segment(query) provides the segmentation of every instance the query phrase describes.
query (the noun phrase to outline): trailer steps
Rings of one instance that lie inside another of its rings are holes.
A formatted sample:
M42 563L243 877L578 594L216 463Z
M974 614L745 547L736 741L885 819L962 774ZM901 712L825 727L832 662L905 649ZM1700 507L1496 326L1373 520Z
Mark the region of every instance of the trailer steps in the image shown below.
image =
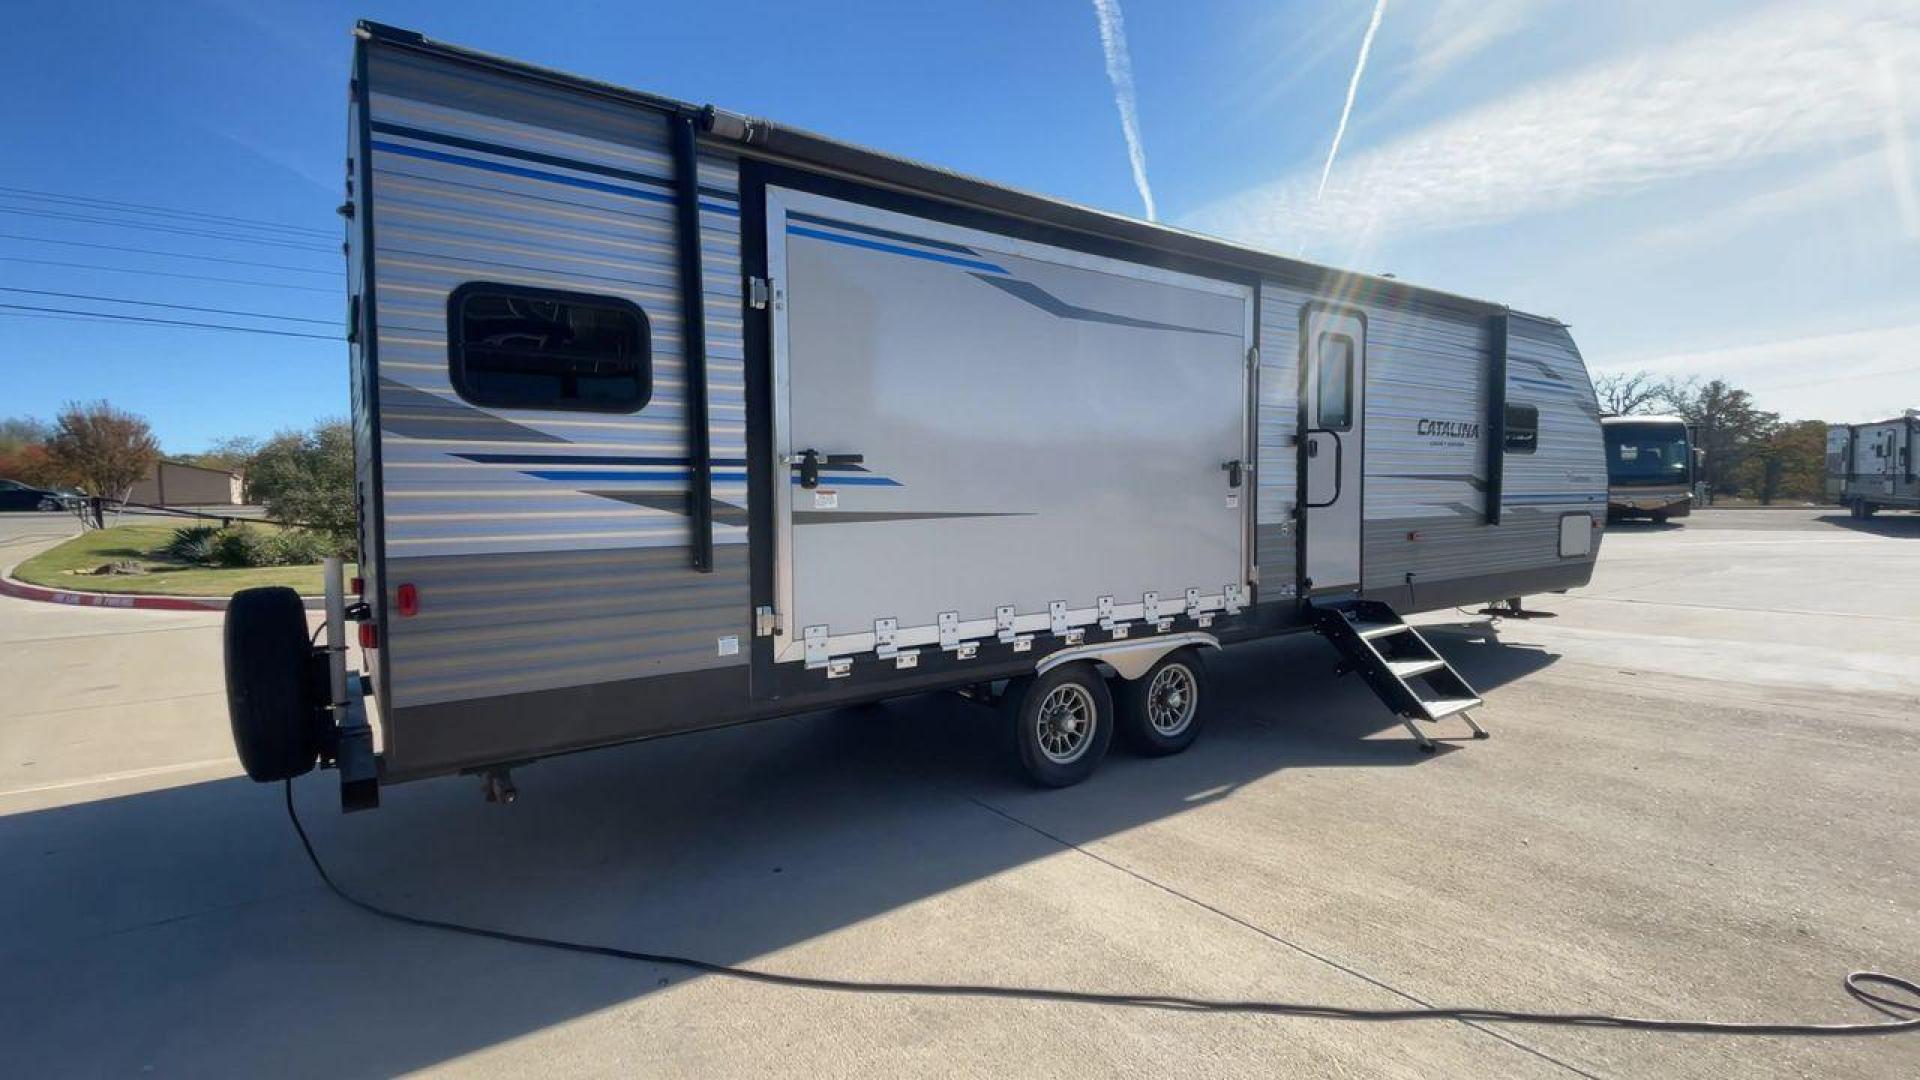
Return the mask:
M1357 672L1414 736L1422 752L1432 752L1436 745L1415 725L1416 720L1435 721L1458 714L1467 724L1477 740L1489 737L1469 713L1484 702L1470 684L1410 625L1387 604L1380 601L1358 600L1313 605L1314 626L1342 652L1341 673Z

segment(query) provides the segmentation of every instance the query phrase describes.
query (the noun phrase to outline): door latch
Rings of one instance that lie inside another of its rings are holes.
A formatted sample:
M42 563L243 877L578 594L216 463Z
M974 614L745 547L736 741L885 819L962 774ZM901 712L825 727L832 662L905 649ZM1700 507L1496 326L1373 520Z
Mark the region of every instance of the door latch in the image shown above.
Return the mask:
M858 465L863 463L864 457L860 454L832 454L822 455L810 447L801 453L799 461L789 466L799 471L801 488L809 490L816 489L819 484L821 465L834 466Z
M1232 490L1242 487L1244 467L1242 460L1236 459L1222 463L1221 468L1228 473L1228 485Z

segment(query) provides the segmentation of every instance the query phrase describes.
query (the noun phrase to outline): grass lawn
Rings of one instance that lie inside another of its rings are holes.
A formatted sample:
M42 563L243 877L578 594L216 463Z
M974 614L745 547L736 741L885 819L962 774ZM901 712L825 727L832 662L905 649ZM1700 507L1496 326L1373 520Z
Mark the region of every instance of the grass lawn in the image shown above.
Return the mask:
M90 531L33 557L16 568L13 576L22 581L44 587L116 593L136 593L193 596L228 596L241 589L259 586L286 585L305 595L318 595L324 590L321 565L250 568L210 568L176 563L161 551L179 525L135 524ZM123 560L137 561L148 569L147 573L128 575L95 575L90 572L100 565ZM276 532L276 526L256 524L249 527ZM350 577L354 571L350 563L345 573Z

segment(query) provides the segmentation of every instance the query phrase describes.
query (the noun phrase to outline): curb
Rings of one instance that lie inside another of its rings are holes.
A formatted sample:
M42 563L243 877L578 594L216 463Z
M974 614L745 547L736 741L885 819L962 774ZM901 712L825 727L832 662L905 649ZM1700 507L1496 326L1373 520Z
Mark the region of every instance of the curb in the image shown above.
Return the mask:
M231 598L218 596L196 597L109 593L48 588L19 581L12 577L12 566L0 571L0 595L26 600L84 607L184 611L225 611ZM324 597L301 597L307 610L320 610L324 608Z

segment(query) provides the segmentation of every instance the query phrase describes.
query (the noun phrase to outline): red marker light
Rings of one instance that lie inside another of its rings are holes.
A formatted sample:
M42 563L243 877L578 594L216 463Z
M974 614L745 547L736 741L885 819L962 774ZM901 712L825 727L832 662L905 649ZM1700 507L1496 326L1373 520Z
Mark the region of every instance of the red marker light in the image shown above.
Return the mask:
M358 639L360 647L364 649L378 648L378 641L377 626L371 622L360 622L358 626Z
M417 589L412 583L398 585L396 592L396 600L399 614L404 617L410 617L416 614L419 609Z
M356 576L350 579L349 584L349 591L356 596L364 596L364 577Z

